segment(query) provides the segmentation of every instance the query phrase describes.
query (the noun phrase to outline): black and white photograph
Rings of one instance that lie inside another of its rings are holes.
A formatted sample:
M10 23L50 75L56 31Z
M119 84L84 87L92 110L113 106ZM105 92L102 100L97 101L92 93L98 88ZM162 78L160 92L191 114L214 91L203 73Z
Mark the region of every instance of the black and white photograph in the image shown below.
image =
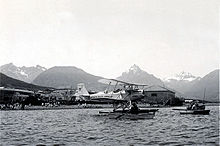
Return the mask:
M220 142L219 115L220 117L219 82L220 46L220 0L215 0L0 0L0 146L124 146L138 146L159 145L178 146L185 145L218 146Z

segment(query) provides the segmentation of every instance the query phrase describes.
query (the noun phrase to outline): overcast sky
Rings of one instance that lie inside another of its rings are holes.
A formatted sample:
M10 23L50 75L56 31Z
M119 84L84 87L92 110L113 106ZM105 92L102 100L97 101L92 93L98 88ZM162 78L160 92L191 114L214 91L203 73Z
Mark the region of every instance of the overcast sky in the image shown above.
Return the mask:
M0 65L12 62L18 66L32 66L38 64L48 68L54 66L75 66L83 69L92 74L110 78L116 78L124 71L129 69L131 65L136 64L142 69L158 77L163 78L185 70L197 76L203 76L215 69L219 68L219 26L220 12L218 0L0 0Z

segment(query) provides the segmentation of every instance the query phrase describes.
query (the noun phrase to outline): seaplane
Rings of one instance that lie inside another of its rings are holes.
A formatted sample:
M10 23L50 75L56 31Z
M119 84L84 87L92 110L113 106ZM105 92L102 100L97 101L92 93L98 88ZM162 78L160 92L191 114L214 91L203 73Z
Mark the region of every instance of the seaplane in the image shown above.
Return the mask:
M107 102L113 104L113 111L99 111L99 114L102 115L109 116L110 119L129 119L133 120L138 119L150 119L154 117L155 113L159 109L139 109L137 106L136 102L144 98L143 89L140 89L140 87L144 88L144 87L149 85L143 84L138 84L130 83L114 79L102 79L98 81L100 82L108 85L105 91L102 91L94 94L90 94L90 100L93 101Z

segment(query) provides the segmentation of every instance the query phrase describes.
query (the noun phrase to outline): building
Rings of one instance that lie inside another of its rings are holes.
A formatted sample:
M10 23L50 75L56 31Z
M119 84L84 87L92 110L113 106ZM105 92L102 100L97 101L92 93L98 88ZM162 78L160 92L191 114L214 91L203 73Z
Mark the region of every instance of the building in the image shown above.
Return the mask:
M175 95L175 91L172 90L165 87L164 87L157 85L152 85L154 86L150 86L144 89L144 102L152 104L170 105L182 105L182 101L178 98Z
M55 102L59 101L63 103L74 100L75 102L75 99L73 99L73 94L74 96L75 90L73 89L56 89L52 91L42 91L38 92L40 95L41 99L45 102Z
M14 101L14 102L16 101L20 101L24 98L26 98L30 96L33 96L34 94L34 92L33 91L25 90L18 89L8 88L0 87L0 104L10 103Z

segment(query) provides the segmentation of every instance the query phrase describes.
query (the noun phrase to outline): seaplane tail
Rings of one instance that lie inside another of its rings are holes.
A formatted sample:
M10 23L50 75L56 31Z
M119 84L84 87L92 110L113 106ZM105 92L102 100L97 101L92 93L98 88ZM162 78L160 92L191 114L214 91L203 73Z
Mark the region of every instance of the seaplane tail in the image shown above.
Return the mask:
M84 83L80 83L77 85L77 89L75 94L73 95L76 97L76 101L84 101L89 100L90 95L89 94L86 88Z

